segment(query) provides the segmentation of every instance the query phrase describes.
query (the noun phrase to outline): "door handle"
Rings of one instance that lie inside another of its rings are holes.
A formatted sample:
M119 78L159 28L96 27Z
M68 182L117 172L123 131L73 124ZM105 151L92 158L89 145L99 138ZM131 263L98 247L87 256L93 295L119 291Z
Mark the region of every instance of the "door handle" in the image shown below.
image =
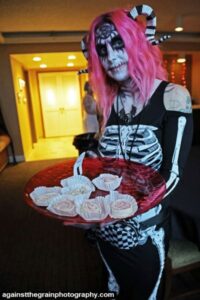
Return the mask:
M60 107L59 110L62 114L63 113L65 109L64 107Z

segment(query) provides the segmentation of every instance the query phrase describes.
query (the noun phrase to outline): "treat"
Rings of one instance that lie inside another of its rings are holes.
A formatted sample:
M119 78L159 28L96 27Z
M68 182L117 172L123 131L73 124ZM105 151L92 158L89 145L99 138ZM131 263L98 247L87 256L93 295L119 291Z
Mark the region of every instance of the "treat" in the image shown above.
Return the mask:
M62 179L60 183L61 183L61 186L66 187L70 187L74 185L75 184L82 184L86 185L90 187L91 191L94 191L95 189L95 188L91 181L88 177L80 175L76 175L66 178Z
M74 183L76 184L62 188L61 191L62 194L67 194L71 199L76 200L85 200L89 198L93 190L92 188L91 190L91 186L83 183Z
M52 199L53 199L59 195L60 195L61 189L61 187L48 187L42 186L34 189L34 190L30 195L30 196L34 203L38 206L48 206Z
M97 197L95 198L86 200L81 203L80 208L79 214L86 220L101 220L105 218L108 214L108 210L104 202L104 198L102 197Z
M49 210L54 213L58 215L65 216L73 217L77 215L76 208L74 201L68 198L67 195L60 195L51 202L47 208Z
M98 189L106 191L110 191L114 190L119 187L122 179L122 177L119 177L119 176L107 173L104 173L94 179L92 181Z
M106 199L110 204L110 213L109 213L112 218L125 218L134 215L138 208L137 203L134 197L131 196L126 194L121 194L115 191L105 197Z
M111 213L114 218L119 218L126 217L131 215L133 211L132 207L132 203L129 201L128 201L121 199L117 199L111 203Z

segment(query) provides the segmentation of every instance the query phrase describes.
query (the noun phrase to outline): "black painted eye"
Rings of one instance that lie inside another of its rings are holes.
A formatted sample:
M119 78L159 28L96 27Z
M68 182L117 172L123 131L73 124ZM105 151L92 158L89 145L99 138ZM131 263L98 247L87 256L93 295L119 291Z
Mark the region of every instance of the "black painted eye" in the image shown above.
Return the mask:
M106 57L107 55L107 49L106 45L100 45L100 44L96 46L96 48L97 52L100 57Z
M120 36L117 36L113 38L111 42L112 48L116 50L123 49L124 47L124 43Z

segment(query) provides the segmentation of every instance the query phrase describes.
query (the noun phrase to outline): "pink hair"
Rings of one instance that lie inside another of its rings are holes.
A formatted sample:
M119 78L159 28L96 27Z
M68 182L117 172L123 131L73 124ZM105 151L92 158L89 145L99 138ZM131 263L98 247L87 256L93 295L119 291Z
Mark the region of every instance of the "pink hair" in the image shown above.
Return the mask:
M139 99L144 103L147 101L155 79L166 80L167 78L167 73L163 66L162 55L160 49L156 46L151 45L147 40L144 33L145 27L138 22L130 18L127 14L128 12L120 9L107 13L96 18L93 22L90 29L88 39L88 49L89 51L88 66L91 84L96 95L99 108L103 115L103 124L105 124L110 112L111 107L118 90L118 84L105 73L98 56L95 43L95 30L100 24L107 21L113 23L124 42L125 48L128 54L129 59L128 63L129 73L135 85L135 89L139 94Z

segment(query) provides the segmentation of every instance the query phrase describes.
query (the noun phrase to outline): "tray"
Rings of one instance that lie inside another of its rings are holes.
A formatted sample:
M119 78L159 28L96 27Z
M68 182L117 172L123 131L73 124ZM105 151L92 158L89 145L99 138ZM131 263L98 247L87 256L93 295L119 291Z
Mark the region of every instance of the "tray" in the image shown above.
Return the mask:
M151 168L142 164L123 160L124 159L102 158L85 158L83 162L83 175L91 179L91 180L103 173L110 173L115 175L122 176L122 181L120 187L115 191L122 193L131 195L135 197L138 205L138 211L133 215L137 215L147 211L151 208L160 203L165 193L165 181L159 173ZM75 159L71 159L64 162L60 163L47 168L39 172L32 177L25 186L24 197L27 204L43 215L57 219L65 222L65 224L77 224L100 223L104 223L111 222L115 220L110 217L100 221L85 221L81 216L71 217L66 217L57 215L52 213L45 208L35 205L29 195L37 186L45 186L49 187L54 186L59 186L61 179L63 179L73 175L73 166L75 162ZM97 190L91 194L90 198L98 196L104 196L108 194L108 192Z

